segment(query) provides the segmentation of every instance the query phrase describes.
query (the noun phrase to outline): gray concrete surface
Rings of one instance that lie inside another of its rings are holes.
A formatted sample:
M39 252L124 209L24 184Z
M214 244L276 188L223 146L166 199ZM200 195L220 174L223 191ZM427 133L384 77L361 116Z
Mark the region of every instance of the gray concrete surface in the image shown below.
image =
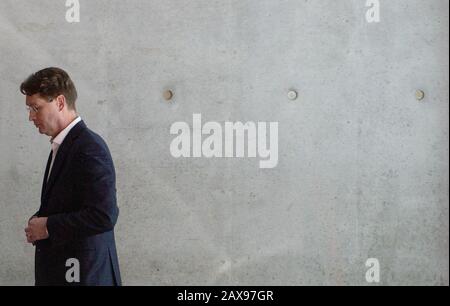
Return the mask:
M449 266L448 61L448 0L412 0L380 1L380 23L367 23L365 15L368 8L364 0L207 0L127 1L81 0L80 23L67 23L65 1L1 0L0 5L0 157L0 285L33 285L33 248L26 243L23 231L28 217L38 209L43 174L50 146L48 137L40 135L27 119L24 98L18 91L19 83L30 73L48 66L59 66L69 71L79 90L78 111L87 124L106 139L116 164L118 197L121 213L115 230L124 285L367 285L365 261L372 256L380 262L380 285L449 285ZM170 153L170 125L177 121L192 122L192 113L200 113L205 121L279 122L279 163L274 169L260 169L256 158L173 158ZM299 98L293 101L286 98L289 89L298 90ZM175 95L169 104L163 97L163 92L169 88ZM415 90L424 90L425 100L416 101Z

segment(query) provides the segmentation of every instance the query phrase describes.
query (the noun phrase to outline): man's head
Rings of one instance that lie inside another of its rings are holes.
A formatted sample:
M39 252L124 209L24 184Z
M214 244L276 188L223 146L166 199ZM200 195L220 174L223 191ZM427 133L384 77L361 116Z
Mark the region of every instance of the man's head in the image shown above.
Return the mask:
M32 121L42 134L54 137L70 123L77 116L75 104L77 97L77 92L74 84L67 73L63 69L51 67L41 70L29 76L20 86L20 90L26 97L26 104L29 110L29 120Z

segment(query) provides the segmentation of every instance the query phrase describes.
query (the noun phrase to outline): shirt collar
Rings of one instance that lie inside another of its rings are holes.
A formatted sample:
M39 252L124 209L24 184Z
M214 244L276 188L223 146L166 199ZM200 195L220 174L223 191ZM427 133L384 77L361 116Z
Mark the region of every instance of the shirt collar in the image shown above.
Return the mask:
M56 144L57 146L61 145L67 135L70 131L77 123L81 121L81 117L79 116L75 119L64 129L55 137L50 140L51 145Z

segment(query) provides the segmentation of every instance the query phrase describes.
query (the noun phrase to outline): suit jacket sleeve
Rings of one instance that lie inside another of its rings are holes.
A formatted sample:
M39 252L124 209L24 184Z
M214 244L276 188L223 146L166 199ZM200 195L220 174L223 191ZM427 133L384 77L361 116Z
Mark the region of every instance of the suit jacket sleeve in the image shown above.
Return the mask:
M47 227L49 235L49 239L54 243L58 244L72 240L98 234L109 231L113 229L117 220L119 212L116 202L115 171L113 163L110 155L108 149L98 144L93 144L84 149L76 155L75 160L76 171L77 175L74 175L75 193L80 202L78 206L79 209L73 212L62 213L49 216L47 220Z

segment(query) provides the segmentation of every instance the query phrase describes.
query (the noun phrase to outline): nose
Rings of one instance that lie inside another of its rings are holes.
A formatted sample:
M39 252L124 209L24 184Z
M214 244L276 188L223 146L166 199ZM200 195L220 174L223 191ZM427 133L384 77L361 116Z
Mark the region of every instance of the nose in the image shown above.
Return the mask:
M30 110L29 113L29 121L33 121L34 117L35 117L35 113L34 112Z

